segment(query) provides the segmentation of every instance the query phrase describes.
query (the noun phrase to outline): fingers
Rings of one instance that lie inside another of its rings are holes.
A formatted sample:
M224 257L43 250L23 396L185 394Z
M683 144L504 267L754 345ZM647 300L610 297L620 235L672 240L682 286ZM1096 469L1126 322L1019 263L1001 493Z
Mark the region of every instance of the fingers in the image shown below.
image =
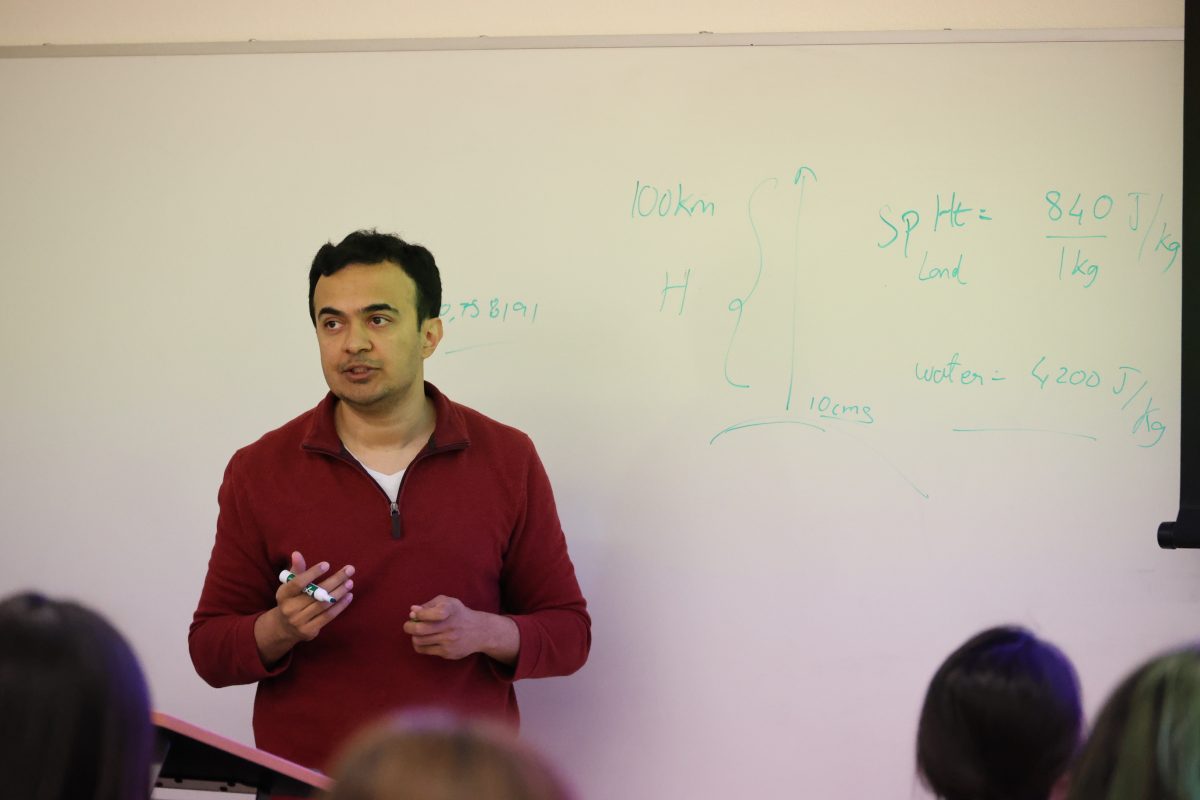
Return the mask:
M312 624L319 616L330 608L330 604L320 603L305 595L301 595L297 597L286 598L279 603L279 609L283 614L288 625L302 638L311 639L320 626L311 629Z
M324 607L312 622L318 626L317 630L323 627L342 613L352 602L355 596L347 588L339 589L342 593L338 598L338 602L333 604L318 604Z
M293 572L296 577L284 584L277 593L277 598L282 599L304 595L308 585L314 582L330 568L328 562L321 562L310 569L299 572L295 572L297 553L293 553ZM351 565L347 565L340 570L319 583L319 587L324 589L332 595L334 590L348 581L355 573L355 568ZM304 564L301 558L300 565Z
M355 567L346 565L316 585L328 593L332 602L318 601L304 590L315 582L331 568L328 562L321 562L307 569L302 555L298 550L291 554L291 570L295 577L280 586L276 593L277 605L286 628L296 640L312 640L324 626L341 614L344 609L353 599L353 595Z
M347 592L338 602L333 604L314 603L308 608L304 613L313 615L298 627L298 631L307 641L315 638L323 628L343 613L346 608L353 602L354 597L352 593Z
M321 588L325 589L330 598L330 603L319 600L305 592L294 598L289 598L286 602L291 606L293 619L302 619L306 621L320 615L335 605L354 589L354 580L347 578L343 578L341 583L336 583L332 578L321 583Z
M409 619L404 623L403 630L411 636L414 649L418 653L453 660L458 660L476 651L470 644L472 637L471 631L472 613L462 602L455 598L440 595L424 604L411 606Z
M355 573L355 568L351 565L347 565L318 584L332 595L335 589L347 583L352 584L353 582L349 580Z
M409 619L414 622L440 622L449 619L463 604L456 599L440 595L422 605L414 605L410 607Z
M414 637L437 634L454 626L454 615L458 608L463 607L461 603L455 599L440 595L422 605L414 605L410 607L410 616L403 626L403 630Z
M410 619L404 623L403 628L404 632L414 637L426 636L440 633L450 627L446 622L420 622Z
M414 650L423 655L435 656L450 660L458 660L470 654L470 650L459 646L459 638L454 632L444 632L425 636L413 636L413 642Z
M423 634L418 634L413 636L414 647L419 650L430 647L441 645L451 645L458 641L458 636L456 632L452 631L440 631L435 633Z
M329 565L326 561L319 563L308 569L298 572L294 570L299 553L293 553L293 572L296 577L283 584L277 592L277 598L280 602L285 599L302 595L306 587L329 569ZM303 559L299 558L300 564L303 565Z
M337 602L325 603L313 600L306 595L288 601L280 606L288 622L295 631L297 636L305 640L312 640L326 624L337 618L354 599L352 591L354 581L348 581L330 593Z

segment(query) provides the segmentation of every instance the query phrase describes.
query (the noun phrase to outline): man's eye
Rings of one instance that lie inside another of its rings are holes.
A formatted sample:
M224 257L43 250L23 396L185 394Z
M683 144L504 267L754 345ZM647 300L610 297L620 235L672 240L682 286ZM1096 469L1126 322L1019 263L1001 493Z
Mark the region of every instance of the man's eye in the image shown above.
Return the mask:
M375 316L371 318L371 323L378 325L383 325L389 323L389 318L382 316Z
M335 330L340 326L340 322L332 319L328 319L322 323L323 327L328 330Z

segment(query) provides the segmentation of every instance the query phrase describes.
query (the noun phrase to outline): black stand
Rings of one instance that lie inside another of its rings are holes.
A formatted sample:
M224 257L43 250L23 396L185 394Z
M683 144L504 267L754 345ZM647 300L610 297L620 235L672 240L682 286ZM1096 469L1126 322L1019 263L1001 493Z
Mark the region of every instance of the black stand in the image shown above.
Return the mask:
M1200 548L1200 466L1196 458L1200 451L1200 407L1200 317L1200 276L1192 275L1185 267L1182 277L1182 327L1180 455L1180 507L1176 521L1162 522L1158 530L1158 542L1161 548ZM1187 0L1185 4L1183 162L1183 241L1200 233L1200 147L1194 142L1200 135L1200 0Z

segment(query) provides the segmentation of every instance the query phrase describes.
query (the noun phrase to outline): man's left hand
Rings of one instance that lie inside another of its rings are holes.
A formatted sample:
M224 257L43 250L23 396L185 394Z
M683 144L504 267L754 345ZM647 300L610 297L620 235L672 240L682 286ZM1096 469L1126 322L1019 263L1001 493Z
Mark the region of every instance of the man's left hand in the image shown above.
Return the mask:
M414 649L419 653L455 660L477 653L483 653L507 665L515 665L520 645L520 636L516 623L509 617L470 609L456 598L440 595L425 603L411 606L409 619L404 625L404 631L412 636Z

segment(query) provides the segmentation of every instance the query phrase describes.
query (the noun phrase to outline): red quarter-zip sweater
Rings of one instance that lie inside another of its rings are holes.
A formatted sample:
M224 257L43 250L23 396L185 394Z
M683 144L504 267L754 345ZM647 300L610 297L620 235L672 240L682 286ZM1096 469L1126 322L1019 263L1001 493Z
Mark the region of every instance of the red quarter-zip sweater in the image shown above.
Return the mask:
M424 389L436 406L436 428L429 442L406 470L396 505L342 445L333 423L337 399L330 394L318 406L235 453L227 467L218 497L220 507L215 543L188 639L197 673L213 687L258 682L253 721L257 747L310 767L324 769L347 737L368 721L397 708L435 706L519 722L513 680L570 674L584 664L590 648L590 619L567 550L547 475L528 436L451 401L429 383ZM298 549L310 565L327 560L333 570L354 564L354 601L312 641L301 643L271 669L262 665L252 632L256 618L274 606L279 573ZM460 599L468 608L512 616L520 631L520 652L514 668L478 654L456 661L416 653L402 628L410 608L441 594Z

